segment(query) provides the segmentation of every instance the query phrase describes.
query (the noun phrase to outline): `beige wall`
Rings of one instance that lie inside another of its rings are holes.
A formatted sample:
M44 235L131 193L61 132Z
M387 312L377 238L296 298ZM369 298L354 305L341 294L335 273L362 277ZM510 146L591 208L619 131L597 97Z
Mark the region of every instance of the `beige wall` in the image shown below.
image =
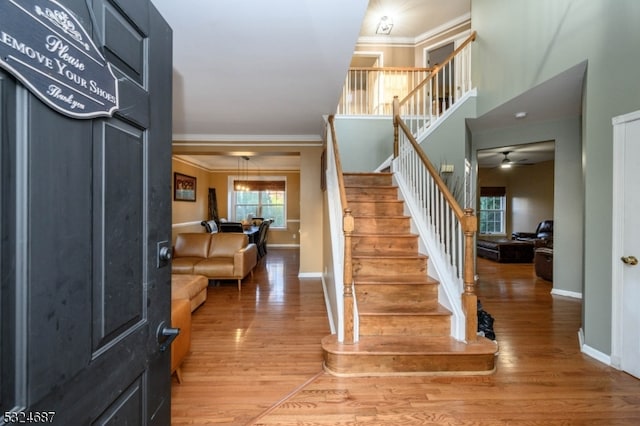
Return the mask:
M313 275L320 276L322 272L323 258L322 244L323 240L323 193L321 187L321 165L322 147L311 147L304 149L301 153L300 170L300 271L300 275Z
M386 44L357 44L355 50L357 53L368 52L382 53L383 57L383 67L425 67L425 49L431 49L439 47L452 41L460 39L461 34L469 34L471 29L470 21L457 26L453 29L446 31L422 41L414 46L394 46Z
M296 245L299 243L298 236L300 217L300 173L297 171L261 171L260 176L285 176L287 184L287 228L285 229L271 227L269 230L269 244L274 245ZM226 171L224 172L211 172L209 175L209 187L216 189L216 195L219 214L221 218L229 218L229 204L228 177L235 173Z
M223 218L227 218L229 205L228 182L228 176L235 174L229 171L221 172L211 172L195 166L174 159L172 163L174 171L193 176L197 178L197 191L196 202L173 201L172 219L173 229L173 242L177 233L186 232L204 232L204 228L199 224L203 220L208 219L208 188L215 188L219 215ZM273 245L298 246L299 242L300 212L300 173L296 171L261 171L261 176L285 176L287 181L287 229L269 228L269 243Z
M416 66L414 63L414 47L399 47L380 45L356 45L355 51L359 53L363 52L381 53L383 62L381 66L388 67L411 67Z
M191 176L196 177L196 202L182 201L172 201L172 241L175 241L175 237L177 233L186 232L203 232L204 228L200 224L201 221L207 219L209 176L209 172L201 168L173 159L172 164L173 172L177 172ZM172 179L172 195L173 193L173 177Z
M519 166L506 170L498 168L488 169L478 169L478 189L483 186L505 186L507 194L506 236L510 236L513 231L533 232L540 221L554 218L554 161L548 161L530 166Z

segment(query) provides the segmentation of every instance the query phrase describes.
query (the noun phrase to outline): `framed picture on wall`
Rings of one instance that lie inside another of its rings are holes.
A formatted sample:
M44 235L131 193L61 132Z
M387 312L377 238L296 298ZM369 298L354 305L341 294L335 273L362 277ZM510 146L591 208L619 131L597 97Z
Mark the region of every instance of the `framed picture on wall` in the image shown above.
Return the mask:
M196 202L196 178L194 177L175 172L174 173L174 201L187 201Z

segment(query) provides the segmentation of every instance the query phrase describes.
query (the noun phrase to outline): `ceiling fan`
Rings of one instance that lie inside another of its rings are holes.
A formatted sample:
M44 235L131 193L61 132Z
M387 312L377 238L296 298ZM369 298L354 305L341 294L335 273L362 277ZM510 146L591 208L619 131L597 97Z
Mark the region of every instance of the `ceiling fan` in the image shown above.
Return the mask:
M532 165L532 163L527 163L527 159L523 159L519 160L516 161L512 160L508 157L513 151L504 151L500 153L502 153L504 157L501 162L500 164L500 168L507 169L511 168L513 166L528 165Z
M507 169L512 167L513 162L508 158L508 154L512 152L510 151L505 151L501 153L505 156L504 157L502 161L501 160L500 168Z

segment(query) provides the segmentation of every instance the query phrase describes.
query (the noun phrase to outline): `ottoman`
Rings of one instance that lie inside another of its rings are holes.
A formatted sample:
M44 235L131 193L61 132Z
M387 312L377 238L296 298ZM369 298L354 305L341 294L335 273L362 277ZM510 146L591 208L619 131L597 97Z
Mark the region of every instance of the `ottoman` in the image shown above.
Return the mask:
M532 263L534 254L534 244L529 241L521 241L501 239L495 240L488 240L478 239L476 242L477 256L503 263Z
M180 274L172 274L171 279L172 299L186 299L190 301L190 308L192 312L198 307L206 301L207 296L208 278L202 275Z
M551 282L553 281L553 248L542 247L535 249L534 263L535 271L537 276Z

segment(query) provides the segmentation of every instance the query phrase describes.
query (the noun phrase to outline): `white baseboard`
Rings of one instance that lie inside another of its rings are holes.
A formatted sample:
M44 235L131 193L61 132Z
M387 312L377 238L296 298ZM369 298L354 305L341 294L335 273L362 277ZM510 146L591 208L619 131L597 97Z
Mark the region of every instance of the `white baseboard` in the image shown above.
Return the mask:
M584 343L584 333L581 327L578 332L578 336L580 348L581 352L608 366L612 366L611 362L611 358L610 356L599 351L585 344Z
M298 278L322 278L323 276L321 272L306 272L304 273L300 273L298 274Z
M564 290L557 289L553 288L551 292L552 295L555 295L569 297L573 298L582 299L582 293L575 292Z

